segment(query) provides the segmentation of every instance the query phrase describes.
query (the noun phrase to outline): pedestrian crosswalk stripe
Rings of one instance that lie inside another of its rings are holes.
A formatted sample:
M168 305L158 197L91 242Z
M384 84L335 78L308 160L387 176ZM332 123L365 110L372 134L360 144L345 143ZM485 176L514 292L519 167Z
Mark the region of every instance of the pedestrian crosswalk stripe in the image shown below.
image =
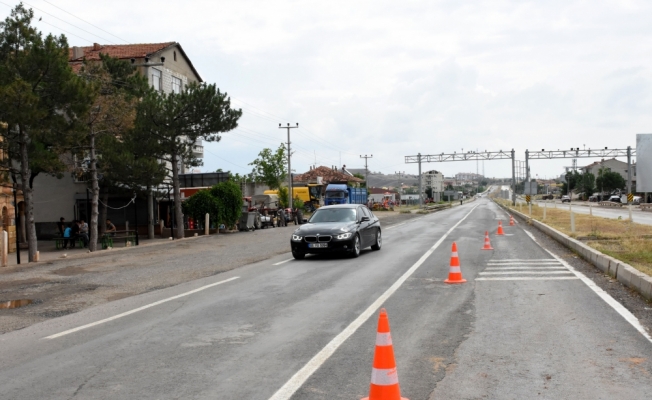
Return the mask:
M510 281L531 280L578 280L579 278L575 276L568 276L566 277L482 277L474 279L477 281Z
M507 271L485 272L480 272L479 275L505 275L512 274L510 275L519 274L531 275L552 274L566 274L571 272L567 270L562 271Z
M534 267L529 267L525 266L525 267L512 266L510 267L489 267L484 270L487 271L508 270L551 270L560 269L567 270L565 267L561 266L556 266Z

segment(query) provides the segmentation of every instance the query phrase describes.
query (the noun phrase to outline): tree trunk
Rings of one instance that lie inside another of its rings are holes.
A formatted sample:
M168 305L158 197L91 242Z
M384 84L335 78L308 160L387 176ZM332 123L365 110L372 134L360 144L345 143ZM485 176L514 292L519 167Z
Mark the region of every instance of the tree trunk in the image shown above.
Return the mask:
M172 155L173 190L174 208L175 213L174 217L175 221L176 237L179 238L183 238L184 236L183 214L182 213L180 190L178 163L178 155L174 153Z
M154 239L155 234L154 225L154 218L153 195L151 185L147 185L147 196L148 218L148 239Z
M92 253L97 250L98 234L98 210L99 188L96 163L95 140L95 136L92 132L90 135L90 161L91 183L92 198L91 203L91 212L89 232L90 234L89 249Z
M104 186L102 189L102 202L103 204L101 210L100 227L100 231L103 235L105 232L105 223L107 216L107 209L109 193L108 192L108 187Z
M20 168L21 182L25 206L25 213L27 233L28 253L28 262L34 262L35 260L38 246L34 220L33 199L33 191L29 183L30 182L31 170L29 169L28 148L29 136L20 126Z

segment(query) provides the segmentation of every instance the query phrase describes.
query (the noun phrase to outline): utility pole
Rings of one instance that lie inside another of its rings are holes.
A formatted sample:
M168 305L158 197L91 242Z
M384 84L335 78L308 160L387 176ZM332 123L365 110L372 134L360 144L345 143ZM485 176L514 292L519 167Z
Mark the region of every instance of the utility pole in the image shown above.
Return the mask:
M398 175L398 192L400 198L402 194L402 189L401 176L405 174L404 170L403 172L398 171L400 172L396 172L394 173ZM399 199L399 207L401 204L402 199Z
M279 124L279 129L287 129L287 146L288 156L287 160L288 164L288 199L289 209L293 210L292 184L293 184L292 180L291 163L291 151L290 130L299 127L299 123L296 123L296 126L291 126L288 122L286 127L282 127L280 122Z
M628 146L627 149L627 188L628 204L629 202L629 194L632 193L632 188L631 167L631 146Z
M421 153L418 153L418 169L419 189L419 208L421 208L423 204L422 193L422 179L421 172L422 174L421 165Z
M513 187L512 196L512 201L514 207L516 204L516 187L515 166L515 153L514 149L511 150L512 164L512 189Z
M365 160L365 183L367 191L369 191L368 176L368 160L369 158L373 158L373 155L371 155L367 156L366 153L364 156L360 155L360 158L364 158Z

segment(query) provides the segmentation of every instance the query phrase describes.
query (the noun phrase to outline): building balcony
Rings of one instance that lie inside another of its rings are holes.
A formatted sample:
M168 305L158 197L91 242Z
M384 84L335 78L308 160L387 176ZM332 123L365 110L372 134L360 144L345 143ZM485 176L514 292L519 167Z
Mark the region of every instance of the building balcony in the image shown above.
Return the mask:
M193 148L193 155L198 158L203 158L204 154L204 146L202 145L194 145Z

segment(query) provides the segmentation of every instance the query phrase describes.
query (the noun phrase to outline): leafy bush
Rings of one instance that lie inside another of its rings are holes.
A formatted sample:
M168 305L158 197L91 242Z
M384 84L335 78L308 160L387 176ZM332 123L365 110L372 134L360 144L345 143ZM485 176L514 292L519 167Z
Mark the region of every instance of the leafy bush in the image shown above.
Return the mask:
M182 209L184 214L193 218L197 221L203 221L206 213L208 213L212 219L219 214L219 204L216 198L207 190L200 190L182 203Z
M299 209L303 209L305 204L304 205L304 201L300 199L297 197L298 198L294 198L293 203L293 207Z
M278 190L279 201L281 208L285 208L289 207L289 203L288 188L286 187L279 187Z
M210 190L210 194L216 199L218 205L217 222L226 226L231 226L237 223L242 213L242 206L243 202L240 187L235 181L226 181L213 186Z

